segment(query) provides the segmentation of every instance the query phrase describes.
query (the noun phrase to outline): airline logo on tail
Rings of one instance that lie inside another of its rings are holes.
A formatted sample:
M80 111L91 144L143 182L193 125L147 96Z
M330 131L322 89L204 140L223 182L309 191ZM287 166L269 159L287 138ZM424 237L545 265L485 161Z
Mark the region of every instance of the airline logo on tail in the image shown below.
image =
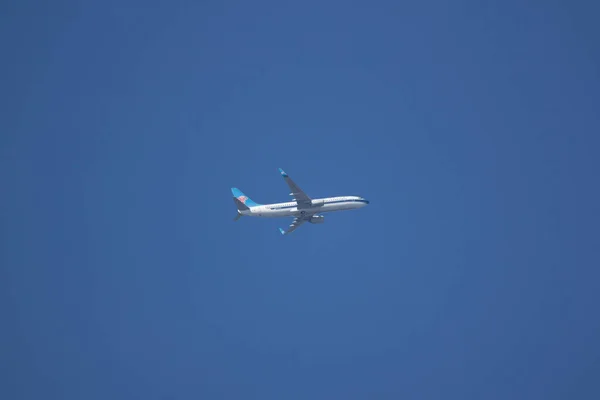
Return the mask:
M236 202L238 202L243 205L247 207L253 207L261 205L257 203L247 196L237 188L231 188L232 194Z

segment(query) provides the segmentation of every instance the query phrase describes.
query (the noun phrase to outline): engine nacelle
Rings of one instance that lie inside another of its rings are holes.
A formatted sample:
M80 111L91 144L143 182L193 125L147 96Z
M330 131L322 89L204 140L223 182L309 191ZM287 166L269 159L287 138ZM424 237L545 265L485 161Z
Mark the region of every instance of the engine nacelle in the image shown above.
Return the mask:
M311 217L310 216L309 222L315 224L323 223L324 221L324 216L319 215L315 215Z

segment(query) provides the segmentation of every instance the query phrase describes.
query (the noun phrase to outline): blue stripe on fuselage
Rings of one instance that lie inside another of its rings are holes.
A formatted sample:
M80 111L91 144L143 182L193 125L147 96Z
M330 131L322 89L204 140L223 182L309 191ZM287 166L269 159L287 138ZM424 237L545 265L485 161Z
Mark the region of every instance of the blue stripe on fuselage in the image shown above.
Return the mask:
M329 201L316 205L315 208L322 205L351 202L356 202L368 204L368 201L366 200L350 199L352 200L343 200ZM293 208L297 207L297 205L293 205L291 206L270 207L271 210L279 210Z

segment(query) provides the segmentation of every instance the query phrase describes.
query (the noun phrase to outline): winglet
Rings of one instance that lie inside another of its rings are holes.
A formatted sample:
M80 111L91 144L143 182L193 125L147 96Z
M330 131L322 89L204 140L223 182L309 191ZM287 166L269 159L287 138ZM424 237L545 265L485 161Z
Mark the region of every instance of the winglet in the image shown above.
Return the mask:
M284 178L286 178L289 176L280 168L279 167L279 171Z
M279 228L280 233L283 235L285 235L285 231L281 228Z

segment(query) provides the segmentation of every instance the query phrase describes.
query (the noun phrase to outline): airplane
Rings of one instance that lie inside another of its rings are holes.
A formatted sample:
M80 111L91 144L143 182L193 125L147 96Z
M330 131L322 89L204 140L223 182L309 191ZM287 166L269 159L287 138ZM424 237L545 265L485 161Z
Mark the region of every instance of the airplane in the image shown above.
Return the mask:
M237 208L237 214L233 221L239 220L242 216L263 217L294 217L292 224L285 230L278 228L281 234L286 235L292 232L306 222L317 224L324 222L324 216L319 214L336 211L355 209L364 207L369 204L369 201L361 197L355 196L350 196L323 198L312 199L279 167L280 173L289 187L293 201L285 203L263 204L256 203L237 188L231 188L234 202Z

